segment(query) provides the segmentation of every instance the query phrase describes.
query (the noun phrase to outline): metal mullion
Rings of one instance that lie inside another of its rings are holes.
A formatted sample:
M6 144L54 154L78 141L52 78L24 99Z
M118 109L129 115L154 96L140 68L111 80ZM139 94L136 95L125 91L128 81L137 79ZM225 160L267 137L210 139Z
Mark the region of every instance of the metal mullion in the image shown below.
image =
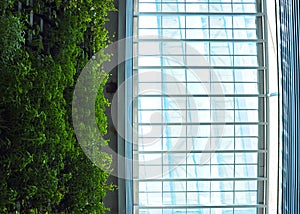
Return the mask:
M204 108L200 109L196 108L188 108L190 109L182 108L171 108L173 109L169 108L171 109L167 109L165 110L170 112L175 111L181 111L179 110L187 111L185 110L190 111L209 111L210 109L208 108ZM244 108L236 109L232 108L224 109L219 108L217 109L212 109L214 111L232 111L236 110L241 111L257 111L260 109L242 109ZM140 111L144 111L143 112L163 110L164 109L158 109L160 108L154 109L143 109L139 108L136 110Z
M230 13L228 12L224 13L212 12L214 13L208 12L139 12L133 17L137 17L143 15L147 16L147 15L151 16L155 15L162 16L160 15L166 16L170 15L171 16L175 16L173 15L180 16L201 16L199 15L208 16L246 16L252 16L261 17L265 15L264 13L252 13L254 12L248 13L244 13L240 12L236 13Z
M267 150L263 150L262 149L258 150L192 150L188 152L192 154L203 153L235 153L239 154L240 153L267 153ZM157 154L166 153L163 151L137 151L139 152L135 152L135 154ZM182 150L178 150L174 151L168 151L168 153L175 153L173 154L180 153L178 154L186 153L186 151Z
M204 1L203 2L195 1L193 2L179 2L177 3L192 4L198 4L200 3L203 4L201 3L206 4L211 4L213 3L208 3ZM245 2L241 3L237 2L234 4L254 4L251 2ZM174 3L174 1L169 1L166 0L162 1L162 3ZM141 2L144 3L151 3L151 1L144 1L146 2Z
M133 187L132 191L133 199L133 207L132 211L135 212L137 208L137 212L138 212L138 208L139 200L138 196L139 188L139 181L133 181ZM132 115L137 119L133 121L136 123L134 125L133 123L134 130L138 132L139 128L137 123L139 120L139 116L140 116L138 111L139 107L138 105L139 101L137 99L133 104L133 111L136 110L135 114ZM134 21L133 22L134 27L133 32L136 32L136 35L133 35L138 37L139 35L139 31L138 27L139 23L139 19L133 17L133 20L137 19L136 20L136 22ZM134 76L136 73L136 90L133 90L137 93L133 96L135 96L139 94L139 89L138 85L139 79L138 70L134 69L132 70L135 71ZM138 1L134 1L134 10L133 15L135 15L139 10L139 5ZM133 175L138 175L139 175L138 171L139 171L138 165L134 163L133 170ZM132 41L133 48L133 52L134 50L135 44L137 53L134 55L138 56L139 49L138 47L139 43ZM139 140L138 135L133 135L133 138L137 140L135 146L136 144L136 148L137 152L139 150L139 146L138 144ZM133 66L134 68L134 64L138 65L138 58L137 56L134 60ZM138 159L139 157L134 155L134 147L133 145L132 157ZM134 180L134 176L133 177Z
M268 76L269 70L269 63L268 58L269 60L267 48L268 46L268 42L267 42L265 43L264 56L264 66L268 67L265 71L264 76L264 81L265 79L264 86L264 92L269 95L269 74ZM262 21L264 26L262 26L263 35L263 39L265 39L268 41L268 28L267 30L268 21L266 13L266 2L267 1L263 0L261 4L262 8L263 8L262 12L266 14L262 17ZM269 127L271 126L266 126L264 130L265 130L265 139L264 137L265 148L263 149L269 150L270 140L270 136ZM268 95L265 99L264 108L264 112L265 116L264 118L268 123L269 121L269 98ZM269 196L268 192L269 190L269 182L268 180L263 184L264 188L264 200L265 204L267 202L268 204ZM264 171L265 169L264 176L266 176L269 180L269 169L268 158L268 154L267 152L264 156L265 165L264 166ZM268 208L266 213L270 213L269 212Z
M268 125L268 123L266 122L191 122L183 123L171 122L167 122L165 123L138 123L138 125L151 125L156 126L163 125L161 126L168 125L175 125L179 126L186 125L262 125L260 126Z
M186 193L184 192L191 193L201 193L205 192L220 193L218 192L230 193L234 191L235 190L225 190L215 191L217 190L211 191L200 191L202 190L196 191L185 191L181 190L179 191L175 191L173 192L180 193ZM255 193L258 191L254 190L238 190L235 192L251 192ZM160 193L160 191L150 191L150 193ZM147 191L141 191L138 193L147 193ZM171 193L174 191L165 191L165 193Z
M188 139L193 138L201 139L204 138L204 139L211 138L221 138L221 137L210 137L204 136L206 137L196 136L198 137L192 136L187 136ZM244 138L254 138L261 139L257 136L236 136L237 139ZM169 137L173 139L173 138L176 139L183 139L186 137ZM156 137L154 137L140 137L138 138L152 139ZM223 139L224 138L230 138L230 139L234 137L231 136L222 136ZM165 137L161 138L164 139L164 138Z
M235 52L235 51L234 43L235 45L234 34L233 25L234 27L233 17L231 21L232 31L232 46L233 56ZM235 181L233 181L233 190L234 188L233 195L233 203L235 203L235 196L236 198L235 191ZM236 107L235 96L234 99L234 104L233 102L234 108L234 123L236 120L235 111ZM235 156L236 156L234 152L234 167L233 171L234 175L235 178L235 173L236 169L235 165L236 163ZM234 146L234 150L236 150L236 137L235 135L233 144ZM233 57L233 66L235 65L234 60L235 62L235 57ZM234 124L234 133L236 133L236 127ZM233 79L235 83L235 74L233 74ZM236 84L234 84L234 94L236 90L235 89ZM233 4L232 4L231 5L232 10L233 12ZM235 72L235 69L233 69L233 72ZM232 1L232 0L231 1L231 3L233 2ZM235 212L234 209L233 212Z
M238 109L231 108L227 109L213 109L211 110L217 111L232 111L236 110L245 111L257 111L260 109L244 109L242 108ZM167 109L167 111L177 111L182 110L186 111L184 110L196 111L200 110L203 111L207 111L211 109L206 108L198 109L193 108L187 109L183 108L179 108L177 109ZM163 109L142 109L138 108L138 111L146 111L144 112L150 111L154 111L161 110Z
M183 167L188 166L200 167L209 166L218 166L216 167L224 166L228 167L228 166L232 167L234 165L233 163L231 164L210 164L212 165L208 164L186 164L188 165L183 164L179 165L181 164L171 164L165 165L163 166L171 167L182 166L180 167L185 166ZM257 163L246 164L242 163L240 164L236 164L238 166L257 166ZM158 165L140 165L139 166L143 167L156 166L160 166Z
M163 208L168 209L177 209L194 208L265 208L268 206L263 204L259 204L247 205L249 204L241 205L236 205L232 204L234 205L210 205L212 206L206 205L172 205L154 206L139 206L140 209L159 209Z
M262 70L267 68L265 67L260 67L256 66L250 67L249 66L245 67L241 66L237 67L233 66L161 66L163 67L157 66L137 66L133 68L136 69L161 69L159 68L168 69L181 69L198 69L202 68L211 69L211 68L218 69L241 69L245 68L252 69L258 69Z
M187 97L246 97L254 97L263 98L268 96L269 95L263 94L210 94L201 94L189 95L188 93ZM147 94L143 94L145 95L140 95L137 97L169 97L169 95L165 95ZM172 94L172 97L184 97L184 95L178 94Z
M143 41L150 42L156 42L160 41L169 42L202 42L200 41L209 42L232 42L232 39L177 39L163 38L159 39L147 38L136 38L135 37L134 42L139 42ZM251 42L262 43L262 44L267 42L266 39L234 39L234 42ZM140 29L144 29L157 30L162 28L142 28ZM183 28L181 28L168 28L168 30L179 30ZM197 28L186 28L186 30L190 30L195 29ZM242 28L239 30L247 30L249 29ZM250 30L252 30L251 28ZM253 30L255 30L254 28Z
M155 30L159 29L166 30L211 30L232 30L232 28L228 27L222 28L216 27L212 28L202 27L186 27L182 28L172 27L173 28L168 27L162 28L153 27L149 27L143 28L145 27L141 27L137 29L140 30ZM183 41L187 40L187 41L191 40L192 41L202 40L204 39L190 38L183 39L185 38L180 39L174 38L165 38L159 39L147 38L141 38L137 37L133 39L136 43L139 40L154 40L152 41L158 40L156 41L160 40L173 41L171 40L179 41L177 40ZM236 40L249 41L259 41L264 42L263 39L251 38L253 39L247 38L240 38ZM246 28L234 28L234 30L256 30L256 28L253 28L250 27ZM223 39L218 39L221 40L227 40L231 41L231 39L227 39L221 38ZM218 40L213 38L212 41L217 40ZM207 38L206 40L208 40Z
M164 137L164 128L162 124L161 126L161 131L162 135L161 140L161 151L162 155L161 162L161 172L163 176L164 168L163 157L163 153ZM161 121L164 121L164 102L165 102L163 97L161 97ZM160 67L161 77L161 87L163 93L164 87L164 79L162 67L163 66ZM163 37L162 25L162 16L160 16L160 26L158 36L159 34L158 38ZM162 187L161 200L163 203L164 191L164 186L162 181L161 183ZM160 54L163 54L162 49L162 40L156 41L160 43L159 44ZM160 55L161 65L162 65L163 62L163 59ZM162 11L162 4L160 1L160 7Z
M199 111L203 112L211 110L209 109L166 109L166 111L173 112L177 112L182 110L187 111ZM163 109L138 109L139 112L143 112L156 111L160 110L161 111ZM212 110L217 112L220 111L234 111L234 109L212 109ZM254 110L248 109L237 109L240 111L258 111L258 109L252 109ZM257 122L247 122L250 123L262 123L266 124L268 122L264 121L259 121ZM207 122L194 122L193 124L205 123L209 123ZM139 122L139 124L149 124L147 123ZM212 123L219 123L224 124L221 122L209 122ZM185 124L189 122L183 122L185 123L179 123L181 124ZM169 122L172 124L178 122ZM233 123L231 122L223 122L226 123ZM238 122L241 123L248 123L246 122ZM151 124L153 124L152 122Z
M160 29L165 30L196 30L194 29L201 30L210 30L208 29L217 30L229 30L233 29L229 27L222 28L216 27L212 28L202 27L201 28L195 27L188 27L180 28L174 27L172 28L168 27L162 28L148 27L146 28L142 27L137 28L140 30L149 30L147 29L154 30ZM253 28L250 27L246 28L234 28L234 30L256 30L256 28ZM150 40L152 39L150 38L135 38L134 41L136 42L138 40ZM160 39L163 40L173 40L172 38L166 38L164 39ZM174 40L182 40L184 39L175 39L174 37ZM244 39L242 40L248 41L248 39ZM195 39L187 39L190 40L197 40ZM256 39L250 39L253 40L258 40ZM156 40L157 39L153 39L151 40ZM230 40L232 39L227 39ZM157 40L159 40L158 38Z
M208 30L209 40L209 47L208 45L209 51L209 55L208 60L209 58L209 64L211 64L211 53L212 55L211 48L211 35L210 22L211 16L209 16L208 19L208 24L209 32ZM210 120L212 120L212 113L211 108L212 110L212 105L211 98L209 98L209 102L210 112L209 111ZM211 180L209 183L210 187L209 200L211 204L212 199L211 192L212 186L211 182L212 184ZM209 160L210 178L212 174L211 159L211 153L210 156ZM212 87L211 81L212 83L212 75L210 71L209 80L210 83L209 86L210 91L212 90L211 85ZM209 149L211 149L211 144L212 142L211 137L210 135L209 142ZM210 6L208 3L208 12L210 12ZM211 132L212 127L210 124L210 134ZM210 212L211 214L211 209ZM209 69L211 69L210 67Z
M224 164L186 164L182 163L182 164L175 163L173 164L164 164L164 166L169 166L167 167L172 166L233 166L234 164L235 163L226 164L228 163ZM237 163L239 164L235 164L238 166L257 166L257 163ZM137 166L141 167L156 166L160 166L160 164L140 164ZM206 153L209 154L213 154L211 153Z
M267 46L267 41L265 44L257 45L257 49L262 53L258 57L258 62L262 65L267 67L267 68L264 74L258 73L258 77L259 79L263 85L260 89L261 93L269 94L268 93L268 78L266 74L268 70L267 57L267 52L264 48L268 47ZM262 39L268 38L267 33L267 18L265 14L261 19L262 20L257 19L256 21L258 28L257 32L259 38L264 38ZM268 176L267 161L267 155L262 156L261 158L259 154L258 159L258 175L260 175L263 170L263 175L267 177ZM266 112L268 109L268 96L263 100L259 100L259 106L261 109L259 116L261 118L264 120L268 121L268 112ZM266 202L268 198L267 197L268 185L264 185L262 189L260 189L261 185L257 184L258 188L258 191L260 191L262 196L257 198L258 202L262 201ZM264 140L260 143L264 145L264 149L268 149L267 145L269 141L268 136L268 126L267 126L258 133L263 136ZM267 2L258 0L257 3L257 10L260 11L265 10L266 3ZM259 163L261 159L262 163ZM263 168L261 171L261 167L263 167ZM263 166L260 165L263 164Z
M209 3L202 1L204 2L200 2L194 1L196 2L176 2L176 4L182 4L186 5L193 4L191 5L205 4L209 5L209 4L211 5L216 4L220 4L219 2L215 2ZM239 3L241 2L237 2L233 3L235 5L245 5L249 4L251 5L255 5L255 3L251 2L245 2ZM162 1L161 4L169 4L167 3L175 4L174 1ZM225 5L232 4L232 3L230 2L221 2L221 5ZM154 3L150 1L148 2L142 2L140 3L153 4L157 4L155 3Z
M253 67L248 67L250 66L246 67L236 66L237 70L245 70L246 73L246 70L252 70L254 69L258 71L259 72L265 72L266 68L257 68L257 66ZM178 68L178 66L170 66L166 67L165 65L165 68L170 68L175 69L173 70L179 69L179 70L183 68ZM227 68L223 66L221 68L225 70L230 70L233 68L228 68L228 65ZM143 66L146 68L141 68L141 70L146 69L150 68L148 67L154 67L152 66ZM273 94L269 94L269 96L278 96L278 93L274 94L273 92ZM212 67L215 68L219 69L221 67L214 67L216 66ZM208 66L206 66L206 68L211 68ZM169 81L164 81L167 82ZM218 81L213 81L216 82ZM226 82L228 81L223 81ZM230 67L232 67L231 65ZM190 68L189 66L188 68ZM240 82L242 82L241 80Z
M188 142L187 133L188 133L187 126L185 126L186 130L185 143L185 161L186 165L185 168L186 178L188 177L187 168L188 168L187 165L187 143L188 145L187 140ZM188 121L188 114L187 112L188 100L187 96L185 96L185 118L187 123ZM188 94L188 89L187 91L188 86L187 83L188 85L187 79L188 81L187 73L187 69L184 69L185 73L185 81L186 89L185 93ZM184 39L188 38L187 37L186 28L187 22L186 17L188 16L185 16L185 22ZM187 48L186 43L184 43L185 56L184 60L186 61L183 63L187 64L187 60L186 56ZM186 204L188 204L187 201L188 198L187 193L187 183L185 180L185 189L186 191L185 196ZM185 13L186 11L186 3L185 5Z
M182 57L189 56L200 56L196 54L188 54L184 55L174 54L161 54L163 55L159 54L139 54L138 57L143 57L147 56L145 57L156 56L163 56L168 57L166 56L175 57L175 56L179 57L184 56ZM256 56L258 55L248 54L235 55L227 54L216 54L212 55L208 54L201 54L201 56L232 56L232 57L236 56L240 57L245 56Z
M187 97L235 97L233 96L240 97L245 97L243 98L249 97L253 97L264 98L268 96L269 95L263 94L210 94L196 94L194 95L187 95ZM164 95L154 94L145 94L137 96L140 97L168 97L171 95L162 94ZM172 94L172 97L184 97L184 95L180 94Z
M232 136L220 136L208 137L206 136L202 137L198 137L188 136L188 138L206 139L213 138L218 138L231 139L233 138L233 134ZM249 138L254 139L260 139L260 137L251 135L245 135L243 136L236 136L237 139L251 139ZM178 139L182 139L182 137L172 137L170 138ZM154 138L152 137L144 137L147 138Z
M177 182L176 181L180 182L185 181L266 181L267 179L267 177L260 177L250 178L246 177L248 178L171 178L173 179L167 178L162 178L144 179L134 179L132 180L137 180L140 182L147 182L154 181L152 182L161 181L166 181L170 182L173 181Z
M235 81L237 82L231 81L214 81L210 82L208 81L189 81L189 83L255 83L259 84L259 82L241 81ZM147 81L149 82L144 81L141 81L137 83L145 83L149 84L153 83L151 84L156 83L162 83L159 81ZM185 83L185 81L164 81L164 83Z

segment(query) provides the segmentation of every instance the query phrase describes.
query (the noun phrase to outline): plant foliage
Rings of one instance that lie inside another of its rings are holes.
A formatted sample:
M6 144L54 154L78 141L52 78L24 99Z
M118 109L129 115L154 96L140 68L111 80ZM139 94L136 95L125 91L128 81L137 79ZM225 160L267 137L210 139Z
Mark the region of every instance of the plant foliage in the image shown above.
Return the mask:
M17 2L10 0L0 0L0 89L0 213L104 213L109 209L104 206L102 201L107 191L113 189L113 185L107 183L108 173L104 172L95 166L84 154L76 139L71 121L71 104L74 85L81 70L93 54L109 44L108 32L103 26L108 20L107 16L109 11L115 11L112 0L34 1L30 6L26 0ZM106 76L100 85L96 101L96 119L101 135L106 134L107 124L105 109L109 104L102 91L107 79ZM102 158L109 166L110 158L107 154L102 154ZM45 23L43 29L38 23L42 18ZM34 22L29 20L32 13ZM17 11L20 3L23 7Z

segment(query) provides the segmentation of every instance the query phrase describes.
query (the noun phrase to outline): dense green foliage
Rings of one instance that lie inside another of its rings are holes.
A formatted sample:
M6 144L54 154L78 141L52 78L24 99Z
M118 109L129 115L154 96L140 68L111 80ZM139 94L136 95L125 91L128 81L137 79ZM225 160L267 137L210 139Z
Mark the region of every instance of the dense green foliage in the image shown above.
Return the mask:
M107 21L107 12L115 9L111 0L61 1L34 1L33 6L26 6L26 0L20 1L24 7L18 13L18 2L11 0L0 0L0 136L0 213L103 213L107 210L102 201L106 194L106 192L114 187L107 183L108 173L102 171L87 158L76 140L71 118L71 104L74 85L79 73L90 57L96 52L107 45L109 41L108 33L104 26ZM96 102L96 110L97 122L101 134L106 135L107 124L105 110L109 104L103 93L103 87L107 79L107 75L101 83ZM30 11L37 17L44 17L45 26L42 33L39 24L31 25L29 21ZM110 159L108 155L103 154L103 160L109 168Z

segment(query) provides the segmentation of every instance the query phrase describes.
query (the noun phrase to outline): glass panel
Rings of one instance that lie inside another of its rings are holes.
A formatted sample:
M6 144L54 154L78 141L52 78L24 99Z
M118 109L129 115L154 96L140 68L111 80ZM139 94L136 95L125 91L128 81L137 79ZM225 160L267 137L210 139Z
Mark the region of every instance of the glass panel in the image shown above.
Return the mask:
M134 71L137 75L136 98L132 108L137 115L133 128L134 142L134 158L137 163L133 171L136 195L134 201L136 214L186 214L190 213L205 214L230 214L245 213L250 214L265 213L266 208L258 208L258 196L263 194L265 181L259 181L258 177L262 177L259 166L263 164L267 155L263 154L265 130L264 119L265 85L263 59L259 59L264 53L263 47L265 46L262 33L262 18L256 9L260 7L255 0L135 0L138 6L135 12L136 20L134 27L136 36L134 53L137 57L134 61Z

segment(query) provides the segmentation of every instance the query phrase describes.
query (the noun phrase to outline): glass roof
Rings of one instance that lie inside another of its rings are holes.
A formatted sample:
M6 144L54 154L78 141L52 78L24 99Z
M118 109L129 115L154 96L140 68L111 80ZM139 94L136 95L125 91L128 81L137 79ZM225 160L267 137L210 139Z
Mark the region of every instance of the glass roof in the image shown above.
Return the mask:
M135 80L134 89L137 101L134 105L134 110L137 114L134 123L135 145L133 155L136 162L134 169L134 213L145 214L181 214L185 213L218 214L249 214L264 213L266 209L264 191L266 184L266 176L264 166L266 157L265 138L266 123L264 114L265 90L264 79L266 70L263 58L265 41L263 37L263 14L255 0L135 0L134 23L134 72Z

